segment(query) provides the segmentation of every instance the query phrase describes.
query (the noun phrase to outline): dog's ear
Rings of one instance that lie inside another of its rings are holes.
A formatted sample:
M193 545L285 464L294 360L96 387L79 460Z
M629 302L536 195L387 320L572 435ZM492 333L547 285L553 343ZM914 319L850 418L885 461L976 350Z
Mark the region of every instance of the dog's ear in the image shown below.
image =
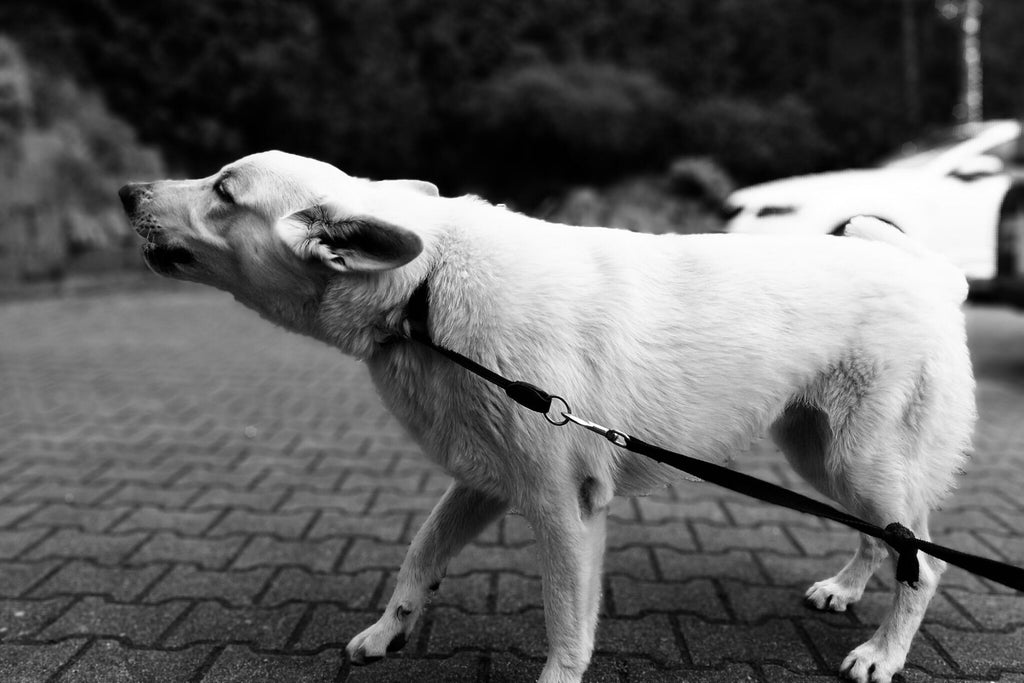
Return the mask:
M421 253L423 245L419 236L409 230L372 216L345 216L328 202L294 213L281 220L297 238L290 241L294 250L302 257L316 259L333 269L342 272L364 272L388 270L400 267L411 261Z
M415 191L428 196L435 197L439 197L439 190L437 186L427 181L411 179L399 179L397 180L392 180L376 181L381 184L395 186Z

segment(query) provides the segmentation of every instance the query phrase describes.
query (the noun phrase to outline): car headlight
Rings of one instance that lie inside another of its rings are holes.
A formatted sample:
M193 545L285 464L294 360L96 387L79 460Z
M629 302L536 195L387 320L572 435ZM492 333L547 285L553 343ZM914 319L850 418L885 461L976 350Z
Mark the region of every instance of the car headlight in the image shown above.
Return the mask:
M759 218L783 216L796 213L798 207L791 205L766 205L759 209L755 215Z

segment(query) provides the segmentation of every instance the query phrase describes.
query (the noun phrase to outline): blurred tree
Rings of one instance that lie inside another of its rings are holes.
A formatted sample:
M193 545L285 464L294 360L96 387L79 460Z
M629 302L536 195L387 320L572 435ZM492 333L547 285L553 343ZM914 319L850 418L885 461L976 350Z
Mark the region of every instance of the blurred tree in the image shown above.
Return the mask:
M133 128L109 112L99 95L84 91L66 77L32 68L14 42L0 35L0 142L3 146L0 191L0 282L60 276L72 255L94 248L115 246L131 233L115 199L117 188L129 177L152 177L164 172L158 153L137 144Z
M182 172L205 172L243 153L275 147L321 157L355 173L378 176L422 175L440 181L448 193L471 188L498 199L553 191L567 182L591 182L661 168L667 157L698 153L720 158L740 182L787 173L867 163L924 127L949 122L957 99L958 31L936 13L934 0L716 0L560 0L210 0L78 0L73 3L7 3L0 6L0 23L17 28L33 59L63 65L81 81L102 89L114 110L137 125L144 140L159 145ZM982 37L989 116L1021 114L1024 46L1015 33L1024 19L1024 4L1011 0L987 0ZM907 92L907 25L913 27L919 88ZM714 144L692 132L712 129ZM739 139L723 131L748 126ZM906 116L915 105L921 116Z

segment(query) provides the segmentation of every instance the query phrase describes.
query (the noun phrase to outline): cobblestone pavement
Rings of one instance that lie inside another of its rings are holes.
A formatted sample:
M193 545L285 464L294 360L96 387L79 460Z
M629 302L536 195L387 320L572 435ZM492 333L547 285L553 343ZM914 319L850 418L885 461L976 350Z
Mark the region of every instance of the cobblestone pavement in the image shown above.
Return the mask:
M436 600L401 655L367 668L349 668L342 649L349 638L375 620L388 598L405 546L448 482L400 431L376 399L363 366L324 346L273 327L218 292L190 288L0 305L0 681L533 681L541 669L545 649L539 583L529 527L512 515L491 528L454 561ZM838 570L856 543L854 532L747 500L702 484L684 484L651 497L616 502L609 531L604 613L589 681L831 681L845 653L868 637L886 608L891 576L874 579L862 602L845 614L821 614L801 606L805 586ZM940 543L1019 563L1024 556L1024 316L996 309L977 309L968 316L977 361L981 420L975 457L958 493L934 520L933 534ZM951 568L910 654L905 680L1024 680L1024 597ZM761 445L738 459L738 468L806 491L770 446Z

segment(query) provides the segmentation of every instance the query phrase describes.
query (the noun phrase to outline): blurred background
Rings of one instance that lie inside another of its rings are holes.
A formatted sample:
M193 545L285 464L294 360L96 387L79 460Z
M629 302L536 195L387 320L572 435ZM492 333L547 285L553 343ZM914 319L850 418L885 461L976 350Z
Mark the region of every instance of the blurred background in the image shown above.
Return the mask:
M656 232L718 230L717 204L735 187L789 175L867 165L923 132L983 115L986 119L1020 117L1024 111L1024 2L981 0L684 0L629 2L618 0L219 0L80 0L73 2L4 2L0 9L0 285L5 291L139 269L136 242L116 204L116 188L126 180L206 175L243 154L274 148L323 159L356 176L430 178L448 195L472 192L523 211L567 222L608 224Z

